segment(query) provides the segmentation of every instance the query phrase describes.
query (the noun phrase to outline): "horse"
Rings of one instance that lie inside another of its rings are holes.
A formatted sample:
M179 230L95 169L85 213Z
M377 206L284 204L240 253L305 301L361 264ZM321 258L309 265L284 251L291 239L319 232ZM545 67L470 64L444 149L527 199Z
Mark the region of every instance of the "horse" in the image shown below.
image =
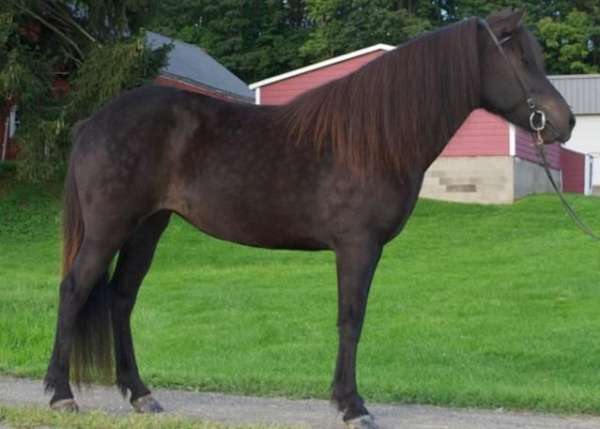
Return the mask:
M350 428L371 429L378 427L359 394L356 379L357 353L371 282L384 246L401 232L415 206L425 172L474 108L483 108L527 129L532 109L527 100L532 94L548 125L540 133L544 143L569 140L575 119L567 104L546 78L540 45L522 23L521 11L506 10L487 17L466 19L418 37L377 58L350 75L320 86L281 106L263 106L225 101L176 89L152 85L128 91L104 105L73 132L73 145L65 182L63 279L60 284L56 337L45 380L52 409L78 411L70 385L70 376L78 383L96 378L115 382L137 412L153 413L163 410L140 377L134 351L130 321L139 288L151 264L155 248L173 212L208 235L239 244L264 248L336 252L339 341L331 397ZM108 267L115 258L117 263L111 275ZM523 81L531 94L523 94Z

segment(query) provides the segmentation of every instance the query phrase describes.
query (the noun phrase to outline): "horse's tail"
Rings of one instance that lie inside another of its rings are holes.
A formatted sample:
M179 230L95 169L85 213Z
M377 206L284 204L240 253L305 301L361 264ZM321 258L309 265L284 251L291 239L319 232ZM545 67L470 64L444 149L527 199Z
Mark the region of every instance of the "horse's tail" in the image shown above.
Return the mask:
M65 183L63 214L63 264L62 269L63 273L63 277L67 276L79 251L83 238L84 231L83 226L83 221L79 199L72 165L68 171Z
M71 374L74 382L78 384L94 380L107 383L113 381L113 344L108 282L108 268L91 290L86 302L77 315L74 327L73 347L71 354ZM63 217L63 277L68 276L82 244L84 235L84 226L79 197L74 172L73 164L71 164L66 178ZM61 289L62 295L71 283L67 281ZM77 288L76 284L72 286Z

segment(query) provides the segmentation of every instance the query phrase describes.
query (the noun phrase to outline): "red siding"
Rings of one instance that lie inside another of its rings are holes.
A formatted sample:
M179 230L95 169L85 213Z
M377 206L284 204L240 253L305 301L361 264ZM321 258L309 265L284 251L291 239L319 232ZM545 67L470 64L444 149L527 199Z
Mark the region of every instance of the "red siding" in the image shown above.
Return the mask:
M563 191L568 192L581 193L585 193L585 154L577 152L561 147L560 148L560 165L562 172L562 181Z
M234 97L202 86L189 83L173 78L165 76L159 76L153 81L158 85L174 87L180 89L201 94L210 96L218 99L230 101L245 101L251 104L252 100L248 100Z
M442 154L442 156L505 156L509 155L508 134L508 125L504 120L484 110L480 109L473 113L453 138ZM284 104L306 91L335 79L348 75L386 52L377 51L342 62L283 80L260 88L260 104Z
M452 157L465 156L509 156L509 146L508 123L503 119L482 109L477 109L469 116L463 125L456 133L451 140L440 156Z
M298 95L311 89L349 74L376 58L385 53L385 51L376 51L338 63L280 81L260 88L260 92L261 104L285 104Z
M2 145L4 141L6 130L5 128L7 116L4 112L0 112L0 152L2 149ZM1 151L0 154L1 156Z
M534 147L535 141L534 137L532 133L516 126L515 140L516 152L516 157L536 163L540 163L536 148ZM546 145L546 153L548 161L551 167L556 170L560 169L561 161L560 147L558 144Z

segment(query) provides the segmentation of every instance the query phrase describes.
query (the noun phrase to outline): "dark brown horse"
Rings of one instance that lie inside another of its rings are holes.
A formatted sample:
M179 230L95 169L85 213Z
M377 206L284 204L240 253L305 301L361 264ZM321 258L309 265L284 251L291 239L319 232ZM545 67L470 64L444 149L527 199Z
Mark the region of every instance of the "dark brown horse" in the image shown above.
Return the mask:
M339 348L331 395L351 428L376 428L357 390L355 371L357 351L371 281L384 245L399 234L413 210L425 172L469 114L476 108L483 107L525 128L531 111L514 72L524 79L550 124L542 134L545 142L568 140L574 121L567 104L545 77L540 49L530 32L521 25L521 13L504 12L483 20L473 18L420 37L384 55L349 76L317 88L280 107L257 106L231 103L174 89L152 86L130 91L107 104L74 132L75 140L66 181L64 279L61 284L56 340L46 379L47 388L55 392L50 402L54 409L77 410L69 383L70 374L78 381L111 372L112 359L116 365L116 381L138 412L154 412L162 410L138 375L129 320L141 282L149 268L158 240L175 212L207 234L241 244L270 248L309 250L333 250L337 255ZM500 39L509 61L501 53L488 28ZM118 253L114 274L109 278L108 265Z

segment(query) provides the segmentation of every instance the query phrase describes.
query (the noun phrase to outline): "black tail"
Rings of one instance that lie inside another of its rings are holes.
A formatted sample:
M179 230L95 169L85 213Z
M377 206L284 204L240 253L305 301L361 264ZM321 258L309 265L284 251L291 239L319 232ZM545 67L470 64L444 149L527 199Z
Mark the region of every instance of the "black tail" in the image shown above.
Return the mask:
M113 341L108 282L108 272L94 287L85 305L77 317L75 325L75 332L71 360L72 379L76 384L87 383L94 381L106 384L113 384L115 380L113 368Z
M75 332L71 357L71 374L73 381L77 384L94 381L109 383L114 382L113 361L113 344L108 282L109 276L107 271L93 288L84 306L78 314L75 324ZM65 185L65 196L63 218L63 276L67 276L79 251L84 235L84 227L79 198L72 165L68 172Z

